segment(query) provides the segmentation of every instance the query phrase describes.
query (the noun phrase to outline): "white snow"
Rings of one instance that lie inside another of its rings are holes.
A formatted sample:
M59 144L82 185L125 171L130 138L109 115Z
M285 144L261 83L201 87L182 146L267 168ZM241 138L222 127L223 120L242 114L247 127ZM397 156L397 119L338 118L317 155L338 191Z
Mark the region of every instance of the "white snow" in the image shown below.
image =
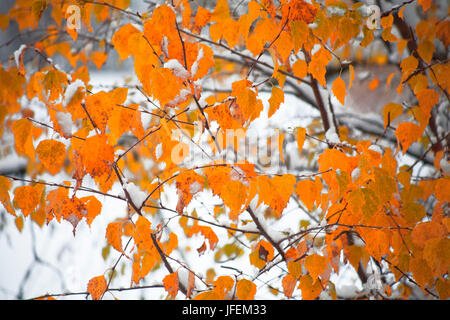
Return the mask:
M167 103L167 105L177 105L187 100L189 96L191 93L189 90L185 89L181 89L179 94L172 100Z
M137 186L133 183L131 182L123 185L123 189L127 191L130 196L133 203L137 208L141 208L141 207L145 200L147 196L147 193L143 191Z
M198 182L196 181L191 184L190 185L189 187L190 193L194 195L195 194L201 191L202 187L202 185Z
M334 127L330 127L327 131L325 135L326 139L329 143L338 144L342 143L341 142L338 135L337 134Z
M161 156L163 151L162 147L162 143L160 143L156 146L155 151L155 159L158 160Z
M440 160L440 167L443 172L445 173L443 174L449 175L450 173L450 162L446 160L445 156L444 158Z
M371 145L368 149L379 153L382 154L382 150L380 146L376 145Z
M360 168L356 167L358 168L356 168L352 171L351 176L353 181L357 180L360 176Z
M173 71L174 75L184 80L190 77L191 75L180 63L177 59L171 59L165 63L163 67L166 68L167 68Z
M72 129L74 125L72 118L70 113L60 111L56 113L56 118L59 125L60 126L63 133L64 137L68 138L72 137Z
M337 6L330 5L332 6L327 6L326 11L326 13L327 17L336 16L344 16L346 12L346 10Z
M14 53L14 57L15 61L17 67L19 68L20 62L20 56L22 53L25 48L26 50L27 45L26 44L22 44Z

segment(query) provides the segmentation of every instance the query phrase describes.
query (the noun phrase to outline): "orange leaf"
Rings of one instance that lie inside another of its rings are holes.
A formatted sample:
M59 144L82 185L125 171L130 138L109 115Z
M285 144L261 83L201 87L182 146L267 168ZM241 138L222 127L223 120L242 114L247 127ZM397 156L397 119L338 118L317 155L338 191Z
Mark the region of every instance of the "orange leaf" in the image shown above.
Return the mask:
M348 88L349 90L352 86L353 81L355 77L354 70L354 69L353 65L349 65L349 81Z
M308 71L321 85L325 87L326 85L325 74L326 76L326 67L331 60L332 58L331 54L327 50L322 47L315 53L314 53L308 66Z
M236 294L238 299L241 300L253 300L256 293L256 285L252 282L246 279L242 279L237 282L237 289Z
M122 60L126 59L132 52L131 50L131 46L129 44L129 38L134 34L139 32L132 24L128 24L121 27L121 28L116 31L112 39L112 43L117 51L119 55Z
M106 61L108 57L108 56L105 52L101 51L95 51L90 55L91 60L97 68L98 69L100 69Z
M175 76L172 70L167 68L157 68L150 71L150 73L147 77L147 81L143 83L144 88L147 93L155 98L163 106L169 102L175 99L180 92L182 80Z
M232 220L236 220L239 214L245 209L244 206L246 202L248 195L248 188L244 184L239 181L235 180L231 180L227 181L226 180L222 182L224 185L221 191L220 196L224 202L224 203L230 210L230 217Z
M368 85L369 89L373 91L374 90L379 86L379 79L376 77L374 78L370 81Z
M333 93L342 105L344 105L345 98L346 92L346 88L344 80L343 81L341 77L339 77L333 82L332 87L332 89Z
M194 297L193 300L221 300L219 296L218 296L216 292L212 291L207 291L199 294Z
M93 300L97 300L101 299L107 288L107 283L105 277L103 275L92 278L88 283L87 290L87 292L92 295L91 296Z
M178 292L179 287L178 272L174 272L164 277L163 282L164 287L165 289L172 298L175 298Z
M13 209L10 198L9 191L11 188L12 184L10 180L2 176L0 176L0 201L3 205L7 212L8 212L14 216L16 216L16 215Z
M113 223L109 223L106 229L106 236L105 236L109 244L114 248L120 252L123 252L122 246L122 242L121 238L123 233L122 230L122 223L120 222L111 222Z
M313 300L318 297L322 289L320 282L318 279L314 281L313 282L313 278L309 275L305 275L300 278L300 283L299 288L301 289L302 295L302 299L307 300Z
M314 281L324 272L327 266L327 259L324 257L317 254L313 254L308 256L305 258L305 264L304 262L305 267L309 272L311 276Z
M249 256L250 262L251 264L255 266L259 269L262 269L267 263L268 262L272 260L274 256L274 250L272 245L268 242L264 240L261 240L254 249Z
M298 59L298 60L293 64L292 69L295 76L301 78L305 78L307 75L307 64L305 60Z
M296 129L297 133L296 136L296 140L299 152L299 154L300 156L303 148L303 147L306 135L306 129L301 127L297 127Z
M284 92L281 88L273 86L272 89L271 96L268 101L270 106L269 109L268 117L271 117L278 109L280 105L280 104L284 102Z
M234 280L229 276L220 276L215 280L213 284L214 286L214 291L217 295L219 299L223 300L228 293L233 289L234 284Z
M285 174L280 176L276 176L272 178L265 176L260 176L256 178L257 183L258 187L259 199L258 205L263 202L271 207L278 215L279 218L282 212L286 206L290 198L295 185L295 177L289 174Z
M19 208L21 209L23 214L25 217L34 211L36 207L39 203L39 195L36 189L32 186L22 186L15 189L15 193L14 200Z
M308 179L299 181L296 186L295 191L301 200L305 205L309 211L311 211L315 202L317 207L321 200L320 195L322 191L323 185L318 177L315 181Z
M107 143L107 135L96 135L86 139L79 153L81 157L83 165L87 173L88 173L93 177L101 176L105 173L111 172L111 168L110 166L114 160L114 148Z
M407 153L406 152L412 143L416 142L421 136L423 131L419 125L412 123L403 123L399 124L396 130L395 134L401 145L401 147L403 151L403 153Z
M64 162L66 154L65 145L59 141L53 140L42 140L39 144L36 150L38 157L43 164L52 175L54 175L59 172Z
M283 289L284 293L288 299L292 297L292 294L295 288L295 286L297 281L298 280L291 275L292 274L287 274L287 275L283 277L282 281Z
M195 225L194 226L190 228L188 234L186 235L190 238L193 234L200 233L209 241L211 251L212 250L214 250L218 242L218 240L217 236L211 228L212 227Z
M387 103L383 108L384 127L386 128L388 124L392 123L392 121L403 113L403 108L400 104L392 103Z
M34 159L35 154L35 150L33 145L32 130L32 126L31 122L27 119L21 119L13 122L12 127L12 131L14 135L15 141L15 146L17 154L21 155L25 155L31 159Z

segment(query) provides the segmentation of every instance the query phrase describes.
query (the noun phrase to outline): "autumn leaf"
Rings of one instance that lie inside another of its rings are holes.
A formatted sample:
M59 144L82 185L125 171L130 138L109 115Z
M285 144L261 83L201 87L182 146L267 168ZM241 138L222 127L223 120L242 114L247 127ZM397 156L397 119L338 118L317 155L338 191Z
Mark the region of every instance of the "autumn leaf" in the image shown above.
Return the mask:
M270 107L269 110L268 117L271 117L278 109L280 105L280 104L284 102L284 93L282 89L277 87L273 87L272 90L271 96L269 100Z
M114 160L114 151L113 147L108 144L106 135L96 135L86 139L82 147L79 152L81 159L82 164L86 172L90 174L93 177L98 177L106 173L111 172L111 165Z
M213 282L214 288L214 292L217 294L218 298L222 300L230 293L234 286L235 282L230 276L220 276Z
M320 255L316 254L308 255L305 259L305 267L309 272L313 281L316 281L319 276L324 272L327 266L327 259L324 257Z
M322 290L319 279L314 280L310 275L305 275L300 278L300 282L299 287L301 290L302 294L302 298L305 300L313 300L317 298Z
M344 80L343 81L341 77L339 77L333 82L332 87L332 89L333 93L342 105L344 105L345 98L346 92L346 88Z
M395 132L395 134L401 146L403 153L407 153L406 152L412 143L416 142L421 136L423 131L417 124L411 123L400 123L397 128Z
M12 184L10 180L5 177L1 176L0 177L0 201L4 207L7 211L8 212L14 216L16 215L13 209L10 198L9 192L8 192L11 188Z
M129 38L134 34L139 32L139 30L135 28L132 24L126 24L116 31L112 39L112 43L117 51L121 59L123 60L129 57L129 55L133 53L131 50L131 46L129 44Z
M392 103L387 103L383 108L384 127L386 128L388 124L391 124L393 120L400 116L403 112L403 108L400 104Z
M297 279L292 276L291 274L287 274L287 275L283 277L282 282L284 293L285 295L288 299L292 297L292 294L295 288L296 282L297 284Z
M121 238L123 233L122 228L122 223L120 222L111 222L113 223L109 223L106 229L106 236L105 236L109 244L114 248L120 252L123 252L122 246L122 242Z
M102 275L93 278L89 280L87 287L87 291L91 296L93 300L100 300L105 292L107 288L107 283L105 277Z
M34 158L35 154L35 150L33 144L32 129L32 125L30 121L26 119L21 119L13 122L12 127L12 131L14 135L15 141L15 146L16 150L19 155L24 155L30 158Z
M255 266L259 269L262 269L267 263L273 259L274 255L274 250L272 245L268 242L264 240L261 240L256 246L249 256L250 262L251 264Z
M256 289L256 285L252 282L246 279L242 279L237 282L236 287L236 294L238 299L241 300L253 300L257 290Z
M178 292L179 287L178 272L173 272L164 277L163 282L164 287L166 291L172 298L175 298Z
M21 210L25 217L32 213L35 209L39 202L39 195L36 189L32 186L23 186L16 188L15 192L14 201Z
M38 157L42 162L43 164L52 175L54 175L59 172L64 161L66 154L65 145L59 141L53 140L42 140L37 147L36 150Z

